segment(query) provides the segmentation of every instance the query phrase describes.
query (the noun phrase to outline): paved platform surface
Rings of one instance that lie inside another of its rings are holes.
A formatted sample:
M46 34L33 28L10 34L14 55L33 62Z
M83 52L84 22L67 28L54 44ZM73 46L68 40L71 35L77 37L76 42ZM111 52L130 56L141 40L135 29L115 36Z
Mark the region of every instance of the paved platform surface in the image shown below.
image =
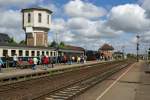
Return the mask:
M136 97L135 100L150 100L150 65L144 64L142 67L144 68L141 70L145 71L141 74L141 79L140 77L141 80L140 81L141 83L136 93ZM147 72L148 71L148 73L144 73Z
M150 74L145 74L145 71L149 69L146 68L148 67L144 61L139 61L141 62L136 63L128 68L121 71L112 76L106 80L98 84L81 95L77 97L74 98L74 100L150 100Z
M19 75L26 74L34 73L38 72L45 71L44 66L40 65L38 65L36 70L28 69L22 69L10 68L4 69L6 68L2 69L2 72L0 74L0 78L6 77ZM86 65L100 63L105 61L87 61L86 63L82 64L78 64L76 63L71 65L65 64L58 64L54 65L54 69L53 67L52 69L50 64L49 67L47 70L52 70L64 68L68 68L71 67L69 68L73 67L77 67L82 65Z

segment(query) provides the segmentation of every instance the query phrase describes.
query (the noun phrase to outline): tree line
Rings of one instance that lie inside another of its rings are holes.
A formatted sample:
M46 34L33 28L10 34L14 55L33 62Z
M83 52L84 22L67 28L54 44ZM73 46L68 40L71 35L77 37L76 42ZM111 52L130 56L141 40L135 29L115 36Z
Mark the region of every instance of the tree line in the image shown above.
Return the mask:
M48 47L61 48L62 48L66 45L65 44L62 40L60 43L58 43L54 40L50 43L49 43ZM15 40L12 36L8 41L9 44L20 45L26 45L26 41L25 40L21 40L20 42L15 41Z

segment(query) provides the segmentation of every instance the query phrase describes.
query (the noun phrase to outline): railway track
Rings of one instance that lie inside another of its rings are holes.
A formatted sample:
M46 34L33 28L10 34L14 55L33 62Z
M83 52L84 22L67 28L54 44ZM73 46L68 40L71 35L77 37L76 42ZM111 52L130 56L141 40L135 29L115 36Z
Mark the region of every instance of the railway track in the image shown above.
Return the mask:
M128 61L123 61L119 62L113 62L102 64L93 65L78 69L75 70L71 70L67 72L54 75L40 78L17 83L5 85L0 87L0 100L44 100L57 99L57 98L52 98L52 96L54 97L58 97L57 95L64 95L65 96L60 96L65 99L65 97L69 99L86 89L90 87L90 84L88 87L87 83L95 85L94 84L98 83L93 81L95 80L100 79L106 75L102 72L104 72L107 70L112 70L115 68L113 67L118 68L114 70L119 71L117 70L119 67L115 67L115 66L119 66L124 64ZM72 92L74 95L68 94L67 92L69 88L72 91L73 91L77 90L76 93ZM64 94L66 93L69 97L69 98ZM90 83L92 80L93 82L94 83ZM81 87L79 86L84 86L86 87ZM121 68L123 68L123 66L121 67ZM99 82L100 81L102 80L97 81ZM78 91L80 90L81 88L81 91ZM62 94L60 93L61 91L62 93ZM56 95L54 94L58 94Z
M91 87L100 82L109 77L115 73L126 67L132 63L128 63L128 64L119 65L115 66L115 68L110 67L112 68L107 69L104 70L106 71L102 73L98 73L90 77L73 84L65 87L61 89L55 91L48 94L35 99L33 100L72 100L75 96L79 95Z

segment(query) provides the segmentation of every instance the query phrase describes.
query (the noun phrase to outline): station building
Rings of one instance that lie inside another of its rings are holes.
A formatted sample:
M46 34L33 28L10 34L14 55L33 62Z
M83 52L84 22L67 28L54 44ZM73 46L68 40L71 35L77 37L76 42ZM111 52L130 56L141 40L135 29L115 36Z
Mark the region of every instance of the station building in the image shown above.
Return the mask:
M114 48L110 45L108 44L104 44L99 48L98 52L99 50L100 55L103 59L110 60L113 58L113 52Z
M124 59L124 53L120 51L117 51L113 53L113 58L117 60L118 60Z

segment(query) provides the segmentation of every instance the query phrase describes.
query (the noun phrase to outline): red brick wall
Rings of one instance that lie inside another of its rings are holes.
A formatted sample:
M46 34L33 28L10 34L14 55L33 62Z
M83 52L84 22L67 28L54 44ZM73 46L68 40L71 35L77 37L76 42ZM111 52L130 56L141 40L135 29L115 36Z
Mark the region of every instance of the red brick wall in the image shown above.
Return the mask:
M35 46L47 46L48 42L47 43L48 39L48 33L40 32L35 32L36 36L36 37L35 41L36 39L36 45ZM27 45L30 46L34 46L34 39L35 37L27 37Z
M104 54L102 55L107 58L109 57L112 58L112 56L113 52L111 51L106 51L108 50L104 51L99 51Z
M28 38L27 39L27 46L34 46L34 38L32 37Z
M44 36L42 32L37 32L35 33L36 35L36 45L39 46L43 46L44 45L43 40Z

